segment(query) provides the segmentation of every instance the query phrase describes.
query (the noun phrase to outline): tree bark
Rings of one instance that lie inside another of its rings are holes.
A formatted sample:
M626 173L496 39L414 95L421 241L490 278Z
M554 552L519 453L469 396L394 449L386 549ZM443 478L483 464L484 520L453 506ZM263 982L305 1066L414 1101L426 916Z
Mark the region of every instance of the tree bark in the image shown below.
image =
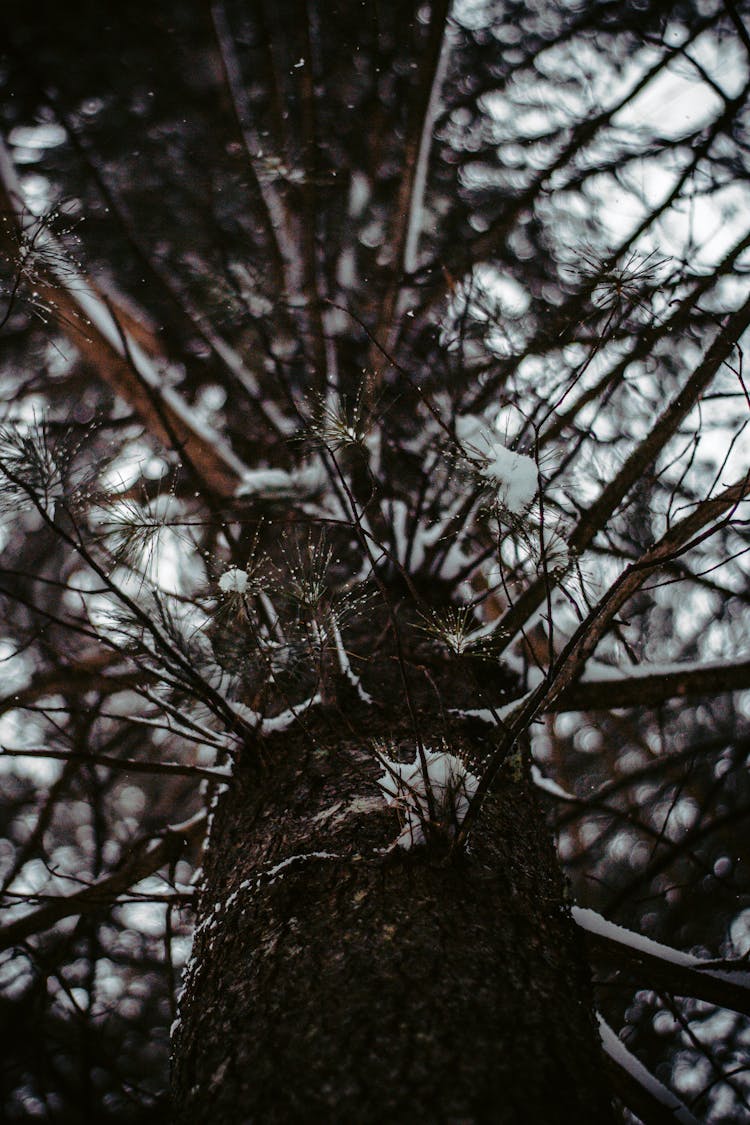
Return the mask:
M263 756L269 768L242 767L219 801L206 853L198 925L174 1039L173 1095L177 1122L255 1123L468 1123L611 1121L611 1109L594 1022L588 966L569 914L551 840L527 778L514 779L511 769L486 804L463 855L435 844L406 850L390 847L399 835L398 815L379 795L373 738L389 736L389 753L413 758L414 735L369 709L352 706L345 715L321 712L312 723L264 741ZM469 763L478 759L466 725L447 717L439 729L422 733L427 745L446 746Z

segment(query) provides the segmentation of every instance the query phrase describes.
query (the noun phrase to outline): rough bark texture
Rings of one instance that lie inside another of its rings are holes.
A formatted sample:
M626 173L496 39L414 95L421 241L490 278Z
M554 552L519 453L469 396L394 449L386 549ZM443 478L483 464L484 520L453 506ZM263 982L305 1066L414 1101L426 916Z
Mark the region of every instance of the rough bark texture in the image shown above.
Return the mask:
M205 881L196 935L175 1037L174 1100L177 1122L320 1122L363 1123L608 1122L611 1112L592 1013L588 970L564 901L563 884L544 822L526 778L514 780L510 768L496 796L487 804L464 856L439 847L383 851L399 834L398 816L380 797L375 778L381 772L369 748L380 733L412 759L414 740L406 728L394 737L394 721L354 706L345 715L328 713L302 731L277 735L263 747L269 770L246 768L219 801L205 860ZM426 743L439 746L440 734L457 754L477 760L465 726L445 720ZM292 859L316 851L332 855Z

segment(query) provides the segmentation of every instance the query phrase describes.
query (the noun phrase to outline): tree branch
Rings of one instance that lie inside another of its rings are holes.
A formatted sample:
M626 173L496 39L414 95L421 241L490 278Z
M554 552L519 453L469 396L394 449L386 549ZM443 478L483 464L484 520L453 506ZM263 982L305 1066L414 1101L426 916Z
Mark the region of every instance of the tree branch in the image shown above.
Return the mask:
M675 666L659 671L649 671L648 666L637 666L628 672L605 678L587 677L574 684L552 702L547 709L551 712L608 710L616 708L639 707L654 707L676 698L709 696L750 688L750 659L737 663L719 662L697 666L686 665L682 668Z
M747 965L733 962L709 962L661 944L610 922L593 910L573 906L572 911L574 921L586 935L586 940L593 953L612 960L631 975L635 974L641 983L646 982L678 996L692 997L750 1016L750 989L748 985Z
M142 377L153 393L149 394L135 377L123 349L117 328L103 298L92 281L71 267L63 272L48 260L45 250L54 248L54 240L50 232L42 231L36 258L35 287L81 355L104 382L135 410L151 435L166 446L171 446L172 438L154 404L153 395L158 394L163 414L169 418L171 431L177 435L180 445L199 468L208 486L219 495L233 495L246 469L221 436L197 419L174 388L165 386L143 350L131 338L130 347ZM13 217L18 238L28 237L30 232L39 234L43 219L25 216L22 191L8 150L0 138L0 210Z
M0 929L0 950L11 948L33 936L49 929L62 919L90 911L96 912L106 908L122 893L141 880L154 873L182 852L187 843L199 839L206 827L207 814L202 811L185 821L170 826L157 836L144 839L134 845L122 866L83 889L49 902Z
M592 543L597 533L604 527L630 491L675 433L683 420L699 400L750 324L750 297L729 317L702 361L644 439L631 453L620 470L580 519L569 540L569 547L572 553L579 555ZM545 598L547 585L543 575L528 586L500 621L498 635L504 637L501 651L509 646L519 630Z

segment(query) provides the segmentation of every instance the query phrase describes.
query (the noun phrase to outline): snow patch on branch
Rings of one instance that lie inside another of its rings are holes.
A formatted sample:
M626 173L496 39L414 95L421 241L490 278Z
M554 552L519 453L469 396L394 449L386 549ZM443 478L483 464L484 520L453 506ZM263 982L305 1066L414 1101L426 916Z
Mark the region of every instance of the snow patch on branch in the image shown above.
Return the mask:
M611 683L628 682L634 679L653 677L679 676L694 673L719 673L726 669L749 660L747 653L724 660L710 661L664 662L646 663L624 667L606 664L598 661L589 661L581 677L581 682L589 683L604 682Z
M243 469L240 483L236 491L236 497L252 496L262 499L276 500L283 499L303 499L311 496L320 490L324 482L320 468L312 464L308 464L290 472L277 468Z
M239 718L246 722L255 730L264 735L282 732L288 729L305 714L308 710L321 702L320 692L315 694L297 705L291 705L285 710L274 716L266 717L239 701L227 700L228 704Z
M533 691L528 691L524 694L496 708L473 708L465 709L453 708L449 709L449 713L457 715L461 718L478 719L491 725L500 726L505 725L508 720L527 703ZM537 672L537 669L532 669L531 672ZM534 681L532 688L537 686Z
M424 748L424 766L418 753L413 762L404 764L393 762L380 753L379 759L385 770L378 780L378 784L388 804L397 809L403 821L403 827L396 844L406 850L426 843L426 828L432 823L434 827L452 835L456 834L468 811L470 802L480 783L460 759L446 751L436 751ZM433 806L435 821L430 819L430 802Z
M359 676L354 673L349 660L338 625L334 619L331 623L333 637L335 643L339 667L342 674L356 691L363 702L370 705L374 702L372 697L363 687Z
M479 475L497 489L497 498L500 505L513 515L522 515L531 505L538 490L538 471L536 463L531 457L509 450L487 426L482 419L473 415L465 415L457 418L455 424L457 441L470 461L480 463Z
M247 572L235 567L231 567L220 576L218 584L221 591L227 593L244 594L247 590L249 578Z
M514 514L520 514L530 506L536 494L537 488L537 468L535 462L529 457L512 452L499 443L492 445L487 463L479 473L497 487L499 503Z
M414 574L421 570L430 554L441 540L445 540L448 545L446 550L438 554L438 566L433 562L431 571L434 576L449 580L466 567L471 558L465 553L462 535L451 534L450 528L455 518L464 506L464 496L459 496L454 504L447 508L438 520L427 526L420 520L411 525L411 514L406 504L400 499L387 499L382 506L382 511L391 528L393 540L393 553L396 561L407 573Z
M630 951L690 972L697 971L701 976L730 983L737 991L738 998L750 992L750 974L747 970L746 962L712 961L667 946L611 922L593 910L574 906L571 911L574 922L583 930ZM736 1008L745 1012L747 1006Z
M572 911L573 919L580 928L587 932L628 947L636 952L645 954L684 968L700 968L703 962L700 958L665 945L611 922L592 909L573 906Z
M437 65L434 74L427 106L423 121L415 172L409 205L407 228L403 256L403 268L406 273L411 273L417 268L418 260L417 254L420 236L425 220L424 199L434 125L441 107L441 92L446 76L453 39L451 25L446 21Z
M685 1125L698 1125L697 1120L677 1096L652 1075L636 1056L632 1054L598 1012L597 1015L600 1036L604 1052L616 1065L626 1071L633 1080L655 1101L671 1113L675 1121Z
M569 802L577 802L577 797L566 790L553 780L545 776L536 764L531 764L531 775L532 781L536 787L559 799Z

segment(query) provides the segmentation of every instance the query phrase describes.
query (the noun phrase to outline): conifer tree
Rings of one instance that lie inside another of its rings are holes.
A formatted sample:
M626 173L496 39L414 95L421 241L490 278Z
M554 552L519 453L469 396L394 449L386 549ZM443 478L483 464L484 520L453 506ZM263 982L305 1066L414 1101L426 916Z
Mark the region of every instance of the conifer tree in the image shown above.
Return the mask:
M468 0L411 3L233 0L191 6L172 1L105 15L92 3L3 12L0 123L2 417L0 424L2 755L3 1020L18 1038L4 1080L8 1121L162 1121L221 1122L514 1122L739 1120L747 1108L748 924L747 819L747 409L742 340L749 323L747 203L750 11L731 0L693 4Z

